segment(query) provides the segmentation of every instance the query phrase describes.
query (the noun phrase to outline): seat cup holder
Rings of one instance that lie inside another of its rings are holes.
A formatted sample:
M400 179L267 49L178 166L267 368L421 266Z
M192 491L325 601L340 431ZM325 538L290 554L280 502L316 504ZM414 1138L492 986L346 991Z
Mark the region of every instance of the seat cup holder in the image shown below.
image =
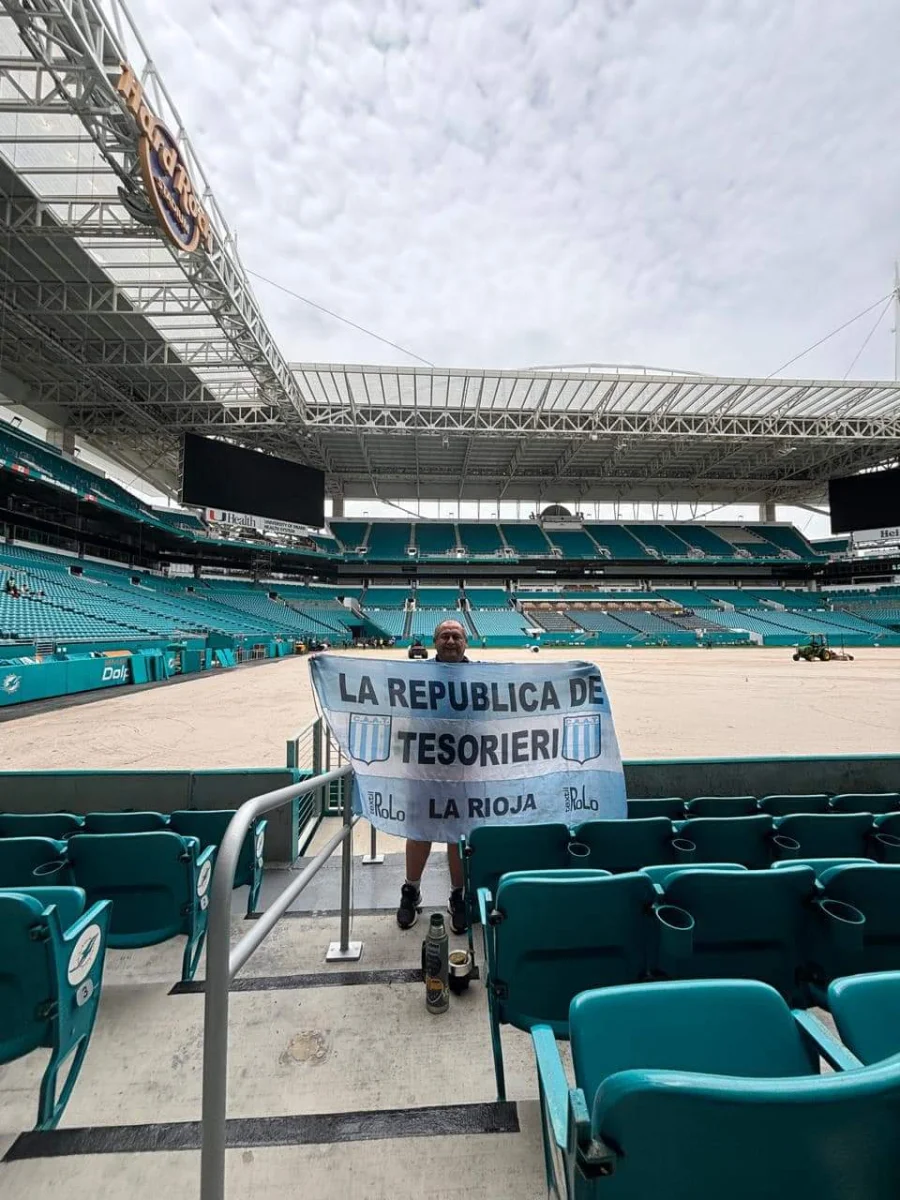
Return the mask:
M885 863L900 864L900 837L890 834L879 832L875 832L874 837L874 841L878 843L879 855Z
M829 940L836 948L846 952L861 952L863 948L863 931L865 924L865 916L860 910L845 902L826 897L819 902L820 908L827 918L827 932Z
M660 904L653 909L659 926L660 948L661 961L687 958L692 952L695 921L691 914L682 908L669 904Z
M800 850L800 845L799 841L787 835L777 833L772 836L772 841L778 852L778 859L795 859L799 856Z
M587 844L577 841L573 841L568 844L568 854L570 862L570 866L582 868L586 866L591 854L590 848Z
M697 847L695 843L689 839L681 837L676 837L671 840L671 847L674 853L676 862L693 862L695 857Z
M41 864L33 869L32 875L43 883L50 882L61 873L67 869L68 863L64 860L54 860Z

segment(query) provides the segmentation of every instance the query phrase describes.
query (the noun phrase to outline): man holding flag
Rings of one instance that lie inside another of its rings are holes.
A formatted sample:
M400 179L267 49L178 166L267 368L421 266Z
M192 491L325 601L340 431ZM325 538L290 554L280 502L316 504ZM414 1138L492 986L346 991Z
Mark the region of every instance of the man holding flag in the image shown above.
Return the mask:
M403 931L412 928L416 923L421 906L420 882L432 848L432 842L407 839L405 848L406 878L401 890L401 899L397 914L397 923ZM431 661L437 664L466 663L467 635L464 625L459 620L446 620L438 625L434 633L435 658ZM457 843L448 843L447 850L451 887L448 908L451 929L456 935L465 933L467 926L463 868Z

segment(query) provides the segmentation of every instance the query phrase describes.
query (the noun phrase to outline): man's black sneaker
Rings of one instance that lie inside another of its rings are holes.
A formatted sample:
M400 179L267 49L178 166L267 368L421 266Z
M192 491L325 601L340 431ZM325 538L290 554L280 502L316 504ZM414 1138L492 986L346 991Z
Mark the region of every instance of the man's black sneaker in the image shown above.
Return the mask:
M412 884L404 883L401 889L401 902L396 914L397 922L401 929L406 930L411 928L416 924L421 906L420 890Z
M466 908L463 889L459 888L451 891L448 903L448 911L450 915L450 926L453 933L459 935L465 933L468 927Z

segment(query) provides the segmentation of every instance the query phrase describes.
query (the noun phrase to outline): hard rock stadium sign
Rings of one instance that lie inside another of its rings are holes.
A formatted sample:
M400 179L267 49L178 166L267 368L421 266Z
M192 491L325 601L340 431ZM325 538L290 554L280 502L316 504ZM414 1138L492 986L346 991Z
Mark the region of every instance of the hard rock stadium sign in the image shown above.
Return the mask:
M138 154L144 185L161 227L168 238L178 249L191 254L200 247L212 251L212 232L208 215L196 195L182 154L172 134L153 112L146 101L142 84L128 64L123 63L116 87L127 108L133 115L140 134Z

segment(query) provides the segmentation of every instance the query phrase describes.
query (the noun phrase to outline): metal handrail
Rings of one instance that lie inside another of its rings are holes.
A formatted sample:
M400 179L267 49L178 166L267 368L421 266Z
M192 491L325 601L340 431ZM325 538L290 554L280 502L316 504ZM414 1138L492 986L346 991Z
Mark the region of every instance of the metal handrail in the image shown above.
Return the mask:
M201 1200L224 1200L227 1094L228 1019L230 982L260 945L284 913L331 856L338 845L343 844L341 903L341 951L346 951L349 945L352 830L356 821L351 808L351 789L343 786L342 825L313 860L262 914L252 929L232 947L230 943L231 899L238 857L250 827L259 816L308 793L323 789L323 796L331 783L351 775L352 767L347 764L321 775L249 800L237 809L219 845L211 889L207 939L203 1049L202 1103Z

